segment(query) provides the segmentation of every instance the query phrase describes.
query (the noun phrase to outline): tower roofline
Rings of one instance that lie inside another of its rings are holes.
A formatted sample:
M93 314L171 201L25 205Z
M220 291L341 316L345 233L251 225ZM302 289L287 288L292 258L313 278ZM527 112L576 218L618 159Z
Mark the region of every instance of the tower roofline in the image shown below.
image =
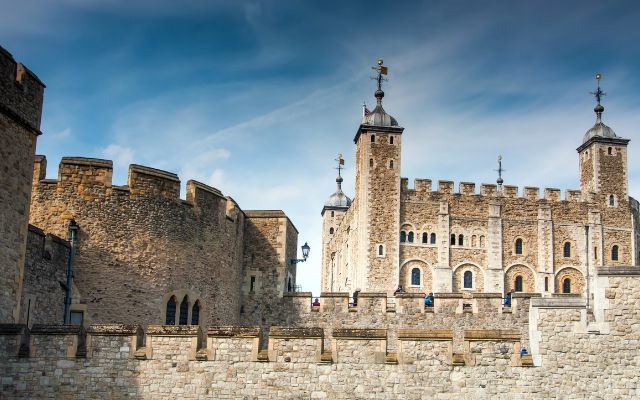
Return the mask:
M356 134L354 138L354 143L357 143L360 135L365 131L373 131L383 133L389 133L402 134L404 128L399 126L380 126L364 124L361 124L358 129Z
M618 137L612 138L608 137L594 136L582 144L577 148L577 152L579 153L594 143L598 143L618 145L626 145L631 141L628 139Z

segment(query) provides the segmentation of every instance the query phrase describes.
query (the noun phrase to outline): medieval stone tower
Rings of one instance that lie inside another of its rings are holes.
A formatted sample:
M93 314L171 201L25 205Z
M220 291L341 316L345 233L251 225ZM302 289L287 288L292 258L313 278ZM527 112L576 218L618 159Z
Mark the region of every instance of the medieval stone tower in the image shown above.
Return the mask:
M0 175L1 179L0 194L0 322L18 322L20 311L20 300L22 292L30 199L34 157L37 136L41 134L40 127L44 89L45 85L30 71L23 65L15 61L9 52L0 47Z
M354 289L375 292L390 292L396 287L399 270L399 249L397 241L398 228L400 224L400 178L401 156L401 136L403 129L393 117L386 113L382 106L384 93L381 89L382 74L387 71L380 59L378 71L378 88L375 94L377 102L376 107L370 112L366 112L354 138L356 146L356 201L358 211L358 251L355 272Z

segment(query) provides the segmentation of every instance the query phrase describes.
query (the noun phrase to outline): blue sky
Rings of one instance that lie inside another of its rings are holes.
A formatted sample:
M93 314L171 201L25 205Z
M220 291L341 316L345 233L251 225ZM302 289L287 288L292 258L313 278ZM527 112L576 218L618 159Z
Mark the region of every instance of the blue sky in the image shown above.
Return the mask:
M49 157L48 177L56 177L58 162L64 154L114 159L114 184L125 184L128 163L138 163L179 173L183 183L192 178L213 185L234 198L245 209L284 209L300 231L300 244L308 241L312 248L310 261L299 265L299 281L305 290L319 291L322 202L335 190L334 157L340 152L346 157L345 192L353 196L354 135L360 121L362 102L374 103L370 66L383 57L390 70L383 106L404 126L402 175L407 177L495 183L496 155L504 155L505 184L565 188L578 188L577 148L585 132L594 124L594 72L604 73L604 121L620 136L629 138L629 194L640 198L640 138L636 129L640 126L640 5L632 1L441 2L341 1L188 1L148 0L136 1L104 0L16 1L0 0L0 43L37 74L47 85L43 121L37 151Z

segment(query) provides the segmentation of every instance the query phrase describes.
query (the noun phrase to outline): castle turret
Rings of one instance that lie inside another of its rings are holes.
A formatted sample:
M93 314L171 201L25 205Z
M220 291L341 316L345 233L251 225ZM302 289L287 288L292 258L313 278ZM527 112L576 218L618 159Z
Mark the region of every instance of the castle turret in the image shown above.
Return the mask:
M620 137L615 134L614 130L602 122L602 115L605 109L601 104L601 96L605 95L598 84L602 76L597 73L598 88L594 94L598 103L594 109L596 116L596 124L585 133L582 144L578 147L580 170L580 188L583 193L594 192L598 194L598 199L605 202L604 206L615 206L620 202L626 203L628 199L627 148L629 140Z
M337 189L324 204L321 214L323 218L323 240L322 263L321 290L324 292L331 292L337 289L333 284L336 277L334 276L335 270L335 254L331 249L331 243L337 228L340 224L345 214L351 205L351 199L343 193L341 186L344 179L341 176L341 171L344 161L341 154L336 160L338 163L338 176L336 179Z
M27 237L29 208L34 164L36 139L40 132L43 95L45 86L36 76L23 65L15 61L9 52L0 47L0 170L2 175L0 191L0 220L3 224L0 233L0 323L17 323L20 319L20 301L24 276L25 253Z
M356 145L356 193L355 200L358 210L358 252L357 256L358 266L357 281L354 288L360 288L364 291L385 292L393 292L398 283L399 269L399 249L398 236L400 220L400 199L401 135L404 128L400 127L397 121L383 109L382 102L385 93L381 90L382 75L387 74L387 67L383 66L383 60L378 60L378 87L375 93L377 105L370 113L365 109L365 114L354 138Z

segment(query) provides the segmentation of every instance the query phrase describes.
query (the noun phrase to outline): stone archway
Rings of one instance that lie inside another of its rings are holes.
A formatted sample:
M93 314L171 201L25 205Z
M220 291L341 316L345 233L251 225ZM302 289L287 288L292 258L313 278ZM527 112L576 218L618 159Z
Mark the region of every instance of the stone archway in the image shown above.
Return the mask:
M521 292L532 293L536 291L535 276L531 268L521 264L517 264L508 268L504 276L504 287L505 293L509 292L516 289L516 278L521 276L522 282L522 288Z
M432 291L432 274L431 267L425 262L421 260L410 260L403 265L400 272L400 283L407 292L413 292L428 293ZM412 271L417 268L420 272L420 285L416 285L412 284Z
M583 274L578 270L571 267L563 268L556 273L555 280L555 293L565 293L564 289L568 288L569 289L568 293L575 293L584 294L585 290L585 279Z
M456 267L453 273L453 292L471 291L472 292L484 292L484 274L481 268L474 264L468 263L464 263ZM472 288L464 288L464 280L465 272L471 272Z

